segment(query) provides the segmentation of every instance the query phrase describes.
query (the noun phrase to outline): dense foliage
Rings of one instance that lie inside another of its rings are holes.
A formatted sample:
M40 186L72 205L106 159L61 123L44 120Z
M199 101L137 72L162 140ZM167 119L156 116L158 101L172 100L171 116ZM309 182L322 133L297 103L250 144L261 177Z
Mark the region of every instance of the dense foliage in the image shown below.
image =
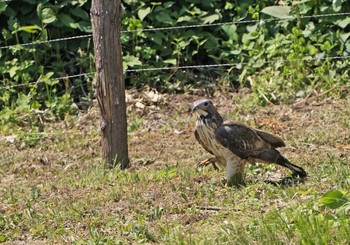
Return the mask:
M77 74L90 71L93 67L92 56L93 49L90 39L78 39L25 46L21 44L67 37L91 32L91 28L89 12L89 4L88 0L70 1L60 1L54 4L47 1L26 0L22 1L0 2L0 8L1 14L0 18L2 38L0 47L9 46L1 49L0 68L1 73L0 108L24 104L35 109L48 108L55 113L61 114L70 106L70 95L84 97L84 87L79 87L79 93L77 90L69 91L70 87L81 85L87 80L84 76L73 79L60 81L50 79L63 76ZM29 86L10 87L18 85L28 85Z
M211 84L234 86L242 85L251 87L259 101L287 101L298 96L302 97L314 91L325 91L333 86L345 84L348 79L348 59L325 59L332 56L347 56L350 51L350 15L302 18L304 16L350 12L350 8L346 0L326 1L313 0L305 1L284 1L285 6L279 6L277 1L265 0L229 1L189 0L180 2L174 1L124 0L123 5L124 9L123 26L122 40L125 69L191 65L233 63L238 65L230 67L158 71L138 72L126 72L126 81L128 86L139 86L150 85L167 91L182 90L189 86L205 86ZM93 74L60 80L52 78L94 72L93 46L89 37L29 45L23 44L87 34L91 34L91 28L89 12L91 1L85 0L64 1L32 0L0 2L0 26L1 30L0 49L0 109L27 105L26 110L47 108L56 115L63 115L70 107L72 101L79 102L93 98L92 85ZM146 28L207 24L233 21L251 21L244 23L153 31L134 31ZM346 93L346 87L339 86L338 92Z
M276 5L276 1L242 1L238 2L210 1L201 1L191 0L185 4L174 1L169 1L162 4L150 1L144 1L140 4L136 1L125 1L126 15L122 24L129 30L167 26L176 26L208 24L220 22L243 21L251 21L251 23L244 23L196 28L189 28L165 31L145 32L134 32L128 35L123 35L124 52L127 66L134 67L141 64L148 67L161 67L171 65L194 65L232 63L239 64L230 68L191 69L184 72L159 72L139 73L131 78L131 83L159 85L174 89L180 89L185 85L192 85L216 82L237 86L241 84L251 86L261 96L276 101L294 99L297 92L299 96L304 96L315 88L322 89L330 88L335 82L345 83L348 77L347 70L348 61L340 60L329 60L311 61L312 57L322 58L334 56L348 55L350 51L350 17L346 15L308 18L301 18L305 16L331 14L350 11L350 6L344 1L302 1L296 2L286 1L287 6L266 7Z

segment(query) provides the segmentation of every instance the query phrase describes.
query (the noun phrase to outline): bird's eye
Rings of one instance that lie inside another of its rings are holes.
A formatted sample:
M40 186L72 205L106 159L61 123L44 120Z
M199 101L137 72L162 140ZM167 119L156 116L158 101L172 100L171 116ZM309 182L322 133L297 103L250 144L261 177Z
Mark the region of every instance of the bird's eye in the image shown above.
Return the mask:
M207 107L209 104L208 102L205 102L204 105L205 106Z

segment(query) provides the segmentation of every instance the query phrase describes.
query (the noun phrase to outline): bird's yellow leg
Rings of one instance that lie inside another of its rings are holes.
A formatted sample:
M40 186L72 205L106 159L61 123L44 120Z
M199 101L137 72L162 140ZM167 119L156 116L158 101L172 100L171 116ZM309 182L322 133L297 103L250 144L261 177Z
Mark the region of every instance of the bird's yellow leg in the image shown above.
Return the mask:
M196 164L196 167L197 169L200 168L207 166L211 164L213 165L214 169L218 170L219 169L216 164L217 161L218 163L218 159L215 157L211 158L209 158L202 161Z

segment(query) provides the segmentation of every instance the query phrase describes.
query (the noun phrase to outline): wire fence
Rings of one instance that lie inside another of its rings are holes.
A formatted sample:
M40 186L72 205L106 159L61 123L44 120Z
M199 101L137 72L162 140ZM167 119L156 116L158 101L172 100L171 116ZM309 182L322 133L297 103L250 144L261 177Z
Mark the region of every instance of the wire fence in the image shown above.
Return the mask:
M342 13L321 14L317 15L297 16L292 16L277 18L272 18L256 20L241 20L228 22L224 22L212 23L192 25L174 26L163 27L151 28L138 29L132 30L122 30L121 33L147 32L165 31L196 28L210 27L230 25L246 24L250 24L259 23L259 25L263 25L268 22L286 20L297 19L295 18L301 19L320 18L324 18L340 16L350 16L350 12L344 12ZM84 35L80 35L69 37L60 38L49 40L24 43L20 44L8 45L0 47L0 49L8 49L12 47L21 46L27 46L58 42L65 41L73 40L75 39L92 38L92 34L88 34Z
M149 32L164 31L168 31L194 28L215 27L229 25L252 24L258 23L260 26L270 22L297 19L326 18L340 16L350 16L350 12L345 12L341 13L336 13L300 16L290 16L279 18L269 18L257 20L240 20L228 22L223 22L191 25L175 26L148 28L131 30L122 30L121 33ZM188 65L160 67L141 68L129 69L125 70L125 73L159 71L167 71L171 70L174 71L188 69L196 69L233 67L250 64L247 62L240 63L209 64L203 65ZM85 35L80 35L42 41L38 41L4 46L0 47L0 50L5 49L10 49L17 46L27 46L45 44L87 38L92 38L92 34L87 34ZM343 59L349 59L350 56L335 56L327 57L310 56L300 59L295 59L291 60L281 59L266 61L261 65L274 64L277 62L284 63L295 61L309 61ZM87 72L79 74L70 75L53 78L48 80L50 82L60 80L65 80L80 77L94 76L95 72ZM18 84L5 86L0 86L0 89L6 89L17 88L44 83L47 81L41 80L22 84ZM13 0L2 0L1 2L10 2ZM73 86L73 89L82 86Z
M160 67L147 68L129 69L125 71L127 73L136 72L159 71L167 71L171 70L173 71L189 69L203 69L208 68L229 67L233 67L245 65L249 65L249 62L244 62L240 63L228 63L222 64L200 65L186 65L182 66ZM289 60L283 59L278 59L270 61L266 61L261 64L265 65L269 64L272 65L276 63L284 63L301 61L305 62L314 61L329 60L333 60L337 59L340 60L349 59L350 56L335 56L323 57L313 56L309 56L301 59L293 59ZM65 80L73 78L91 76L95 75L95 72L89 72L87 73L82 73L74 75L70 75L54 78L47 80L50 82L60 80ZM0 86L0 89L8 89L20 87L24 87L32 85L35 85L47 82L43 80L42 81L38 80L40 81L31 82L20 84L5 86ZM77 86L73 86L71 89L77 88L82 86L80 85Z

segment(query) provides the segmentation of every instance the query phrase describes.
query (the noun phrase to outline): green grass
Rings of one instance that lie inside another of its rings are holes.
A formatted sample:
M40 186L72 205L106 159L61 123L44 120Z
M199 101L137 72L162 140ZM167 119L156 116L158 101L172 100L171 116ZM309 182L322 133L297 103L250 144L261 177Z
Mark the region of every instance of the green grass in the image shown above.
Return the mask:
M350 215L349 210L331 209L319 201L328 190L350 190L350 170L348 150L340 150L336 146L350 146L349 128L344 127L350 115L350 109L346 106L349 101L339 101L343 106L335 108L333 104L314 108L313 118L296 124L294 120L283 121L283 135L287 135L287 144L297 148L292 151L288 147L284 152L293 161L304 167L310 175L306 183L287 187L276 186L263 182L271 176L287 176L289 172L273 165L249 165L245 185L240 187L226 187L222 182L223 172L218 172L211 167L196 171L194 164L206 156L192 137L193 118L184 112L175 119L166 113L167 109L163 108L164 114L159 127L149 132L138 126L134 128L130 141L130 154L133 162L139 162L123 172L118 169L106 170L99 157L98 130L98 120L89 118L77 125L65 128L61 124L46 125L47 133L56 131L54 135L43 137L34 144L20 148L18 144L0 143L5 152L0 158L0 241L12 243L23 241L30 244L44 243L71 244L138 244L142 243L171 244L347 244L350 239ZM141 122L146 127L150 119L136 117L135 126ZM144 165L136 159L156 159L154 164ZM290 117L300 118L306 112L293 112ZM255 113L261 117L269 115L262 110ZM282 106L271 110L277 112L285 110ZM174 128L184 133L175 135ZM324 124L318 123L321 117Z

